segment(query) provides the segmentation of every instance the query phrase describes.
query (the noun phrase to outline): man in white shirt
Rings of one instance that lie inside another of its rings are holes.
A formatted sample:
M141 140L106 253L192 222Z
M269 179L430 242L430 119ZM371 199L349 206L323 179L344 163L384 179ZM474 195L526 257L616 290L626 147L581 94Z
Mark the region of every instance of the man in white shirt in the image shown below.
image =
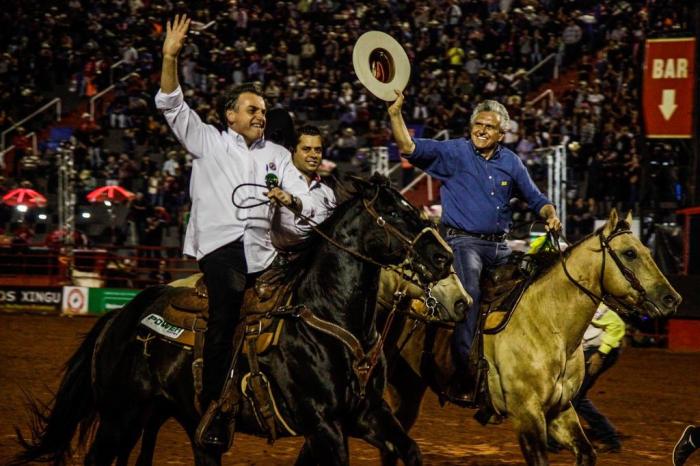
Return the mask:
M298 129L297 142L293 150L293 162L295 166L301 173L308 188L309 194L315 199L315 203L319 208L314 221L319 222L329 216L336 203L334 192L330 187L323 183L317 172L321 164L323 155L323 143L320 130L316 126L306 125ZM272 226L271 237L274 247L281 251L290 251L303 240L306 235L311 229L309 222L293 214L289 209L282 208L270 209Z
M176 15L173 22L168 22L163 47L163 61L161 77L161 88L156 97L156 105L181 143L193 157L190 191L192 207L185 240L184 254L196 257L203 273L209 296L209 316L204 348L202 406L209 406L203 419L212 419L198 429L197 441L206 446L222 449L228 447L230 436L230 413L221 413L218 402L231 364L234 332L240 316L240 309L246 284L269 266L276 254L270 239L269 207L258 200L264 193L272 201L291 208L312 219L317 211L303 178L293 164L287 149L263 139L266 107L260 86L249 83L237 86L227 95L224 109L227 131L221 132L213 126L203 123L199 116L185 103L178 79L177 57L184 44L190 21L186 16ZM275 179L278 185L266 190L252 185L265 185L269 179Z

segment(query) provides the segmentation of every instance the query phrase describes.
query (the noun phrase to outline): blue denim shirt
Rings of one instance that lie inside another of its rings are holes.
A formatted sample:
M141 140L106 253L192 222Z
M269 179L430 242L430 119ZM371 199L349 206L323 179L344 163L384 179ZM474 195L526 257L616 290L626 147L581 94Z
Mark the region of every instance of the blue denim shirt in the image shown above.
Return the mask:
M415 152L408 157L409 161L443 183L440 189L443 208L442 221L445 225L476 233L503 233L511 227L511 212L509 201L514 195L515 187L532 210L538 213L543 206L552 202L539 191L519 157L509 149L499 146L491 159L487 160L478 153L472 142L464 138L445 141L437 141L429 139L415 139Z

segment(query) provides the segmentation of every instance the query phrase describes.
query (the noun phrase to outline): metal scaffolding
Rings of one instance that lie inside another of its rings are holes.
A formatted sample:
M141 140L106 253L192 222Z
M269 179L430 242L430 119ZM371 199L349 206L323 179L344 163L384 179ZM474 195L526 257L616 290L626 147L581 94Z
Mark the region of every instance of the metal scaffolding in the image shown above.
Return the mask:
M545 152L546 156L547 172L547 194L549 198L554 204L558 211L562 226L562 232L566 234L567 204L566 190L567 180L567 172L566 149L564 145L558 145L540 149Z
M75 187L76 173L74 162L74 146L66 141L61 143L57 151L58 171L58 194L59 230L62 234L63 246L63 255L67 257L69 278L73 268L73 255L75 223L76 185Z

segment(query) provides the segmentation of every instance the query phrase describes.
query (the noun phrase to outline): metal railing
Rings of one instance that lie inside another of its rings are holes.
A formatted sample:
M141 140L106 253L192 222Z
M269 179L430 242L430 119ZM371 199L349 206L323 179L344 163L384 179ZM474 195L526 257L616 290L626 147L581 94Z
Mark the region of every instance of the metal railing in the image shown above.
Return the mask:
M127 60L123 59L118 61L110 66L110 85L114 83L114 75L115 69L125 64Z
M2 132L0 136L0 150L4 151L6 148L6 135L24 124L35 117L41 114L47 110L54 106L56 107L56 122L61 120L62 103L61 98L56 97L52 100L28 116L16 123L14 125Z
M101 98L106 94L110 92L116 88L116 84L112 84L106 88L98 93L94 96L90 98L89 107L89 112L91 120L94 121L95 117L95 113L96 101ZM122 82L132 78L133 77L141 77L139 73L133 72L121 78L120 78L119 82Z
M557 79L559 75L559 63L557 59L556 61L557 53L552 53L543 59L529 70L523 74L514 79L511 83L511 87L515 87L515 85L523 79L527 78L542 67L551 60L555 60L553 75L553 79Z
M554 93L551 88L544 91L533 99L527 102L527 104L532 105L547 97L549 100L549 104L552 105L556 99Z

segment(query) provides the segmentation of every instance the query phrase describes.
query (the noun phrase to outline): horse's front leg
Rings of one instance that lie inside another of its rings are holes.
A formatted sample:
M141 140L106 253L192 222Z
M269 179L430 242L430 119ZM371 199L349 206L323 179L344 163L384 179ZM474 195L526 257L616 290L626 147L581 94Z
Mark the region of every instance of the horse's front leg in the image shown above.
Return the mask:
M305 436L306 440L298 457L295 465L349 465L349 452L347 439L339 423L325 423L319 425L315 431Z
M406 466L422 464L422 456L418 446L414 440L410 438L393 414L385 400L379 402L369 406L362 412L352 430L351 435L361 438L379 449L381 453L383 464L396 464L397 459L401 459Z
M320 462L315 459L309 442L305 442L295 462L295 466L323 466L325 463ZM349 452L348 436L344 435L345 450Z
M522 453L528 465L533 466L544 466L549 464L547 454L546 443L547 427L545 417L541 405L531 400L520 402L517 400L509 400L509 404L510 410L509 415L512 419L517 433Z
M548 428L548 432L557 442L573 451L576 457L576 464L579 466L593 466L596 462L596 454L591 444L585 435L575 411L570 403L568 408L557 415L549 421Z
M387 401L392 411L406 432L409 432L417 420L425 393L428 387L421 377L417 375L405 361L399 358L394 364L388 377L388 383L385 392L384 397Z

